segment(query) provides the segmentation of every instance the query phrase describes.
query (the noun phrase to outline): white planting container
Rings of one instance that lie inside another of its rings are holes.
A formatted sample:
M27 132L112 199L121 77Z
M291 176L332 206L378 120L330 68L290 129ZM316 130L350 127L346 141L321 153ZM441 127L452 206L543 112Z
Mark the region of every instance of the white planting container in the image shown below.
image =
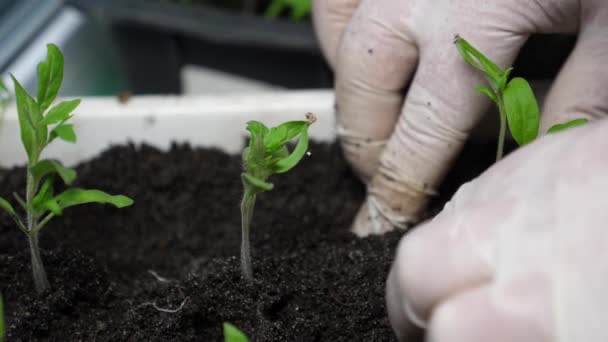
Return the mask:
M304 91L275 91L237 95L167 96L140 96L132 97L123 103L117 97L85 97L76 111L73 120L78 140L76 144L71 144L60 141L53 142L45 151L43 157L57 159L69 166L91 158L114 144L137 143L146 143L166 150L172 141L188 142L193 146L218 147L229 153L240 153L247 132L244 128L248 120L258 120L270 125L275 125L288 120L304 120L304 115L308 112L314 113L318 120L310 131L311 138L320 141L331 141L335 139L333 108L334 99L333 92L329 90L308 90ZM14 103L8 110L0 127L0 167L8 167L25 164L26 160L24 150L22 146L16 109Z

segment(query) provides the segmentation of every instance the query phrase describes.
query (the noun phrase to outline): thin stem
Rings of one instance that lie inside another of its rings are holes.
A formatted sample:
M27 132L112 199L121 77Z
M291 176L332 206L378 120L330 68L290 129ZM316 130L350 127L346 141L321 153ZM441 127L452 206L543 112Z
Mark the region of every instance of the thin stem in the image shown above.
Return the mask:
M31 259L33 276L36 289L39 294L43 293L45 291L50 287L48 280L40 254L38 242L38 233L39 229L38 225L38 221L32 209L32 202L37 186L35 183L34 178L30 171L28 169L27 174L26 194L27 228L28 238L31 254ZM51 218L47 216L44 223L46 223Z
M248 281L253 281L253 276L251 259L250 240L250 225L254 209L256 197L256 194L246 189L241 205L242 230L241 253L241 268L242 276Z
M500 120L500 129L499 133L497 150L496 155L496 161L501 160L503 156L504 144L505 141L507 124L506 115L504 108L504 103L503 99L502 94L498 94L497 98Z
M46 291L50 287L46 273L44 267L40 254L38 243L38 233L28 234L28 238L31 254L31 258L32 268L35 286L36 290L40 294Z

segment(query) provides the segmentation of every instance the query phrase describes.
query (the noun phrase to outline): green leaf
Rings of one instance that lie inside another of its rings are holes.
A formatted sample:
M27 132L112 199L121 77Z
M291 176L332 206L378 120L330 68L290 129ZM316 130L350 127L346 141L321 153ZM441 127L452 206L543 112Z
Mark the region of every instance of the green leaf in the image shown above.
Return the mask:
M56 97L60 88L63 78L64 59L62 53L55 44L47 44L47 59L38 65L38 95L37 97L41 112L44 112L50 105Z
M292 7L291 14L291 19L294 20L300 20L302 19L311 13L312 9L312 1L310 0L290 0L291 6Z
M287 143L307 129L308 125L308 121L291 121L282 124L276 127L271 128L268 133L264 137L264 144L266 152L271 153L278 150L282 147Z
M64 122L70 118L70 115L82 101L79 99L69 101L63 101L56 105L52 107L42 121L42 124L47 125L53 124L61 122Z
M54 194L54 190L52 186L53 184L53 177L48 177L43 184L37 194L32 200L32 206L35 212L39 214L41 210L46 208L44 204L52 198Z
M266 182L252 175L243 172L242 177L244 183L249 186L256 192L269 191L273 189L273 184L271 183Z
M7 87L2 79L0 79L0 92L4 93L8 93L9 91Z
M54 200L58 205L61 210L78 205L92 203L111 204L118 208L121 208L129 206L133 204L133 200L123 195L110 195L102 191L96 190L88 190L76 188L72 188L65 191L54 198Z
M494 92L490 89L484 86L478 86L474 89L478 92L486 95L489 99L495 103L497 103L497 98Z
M245 334L241 332L238 328L229 323L224 323L223 325L224 339L225 342L249 342L249 341Z
M18 115L22 142L28 156L29 161L35 160L39 151L39 144L36 124L41 117L39 107L33 98L26 92L18 81L11 75L14 84Z
M0 208L4 209L8 214L12 216L16 216L16 213L13 206L7 201L4 199L0 197Z
M504 107L512 136L520 146L522 146L534 140L538 136L539 122L539 109L533 92L530 86L526 80L522 78L514 78L508 84L503 94Z
M277 173L283 173L288 171L294 167L303 157L306 153L308 148L308 138L307 125L306 130L302 131L297 144L293 152L288 156L276 162L272 169Z
M588 120L584 118L579 118L570 121L554 125L548 129L547 134L552 134L563 131L569 129L573 127L580 126L585 124L589 121Z
M76 178L76 171L72 169L62 166L59 162L52 160L43 160L38 162L38 163L29 169L36 182L40 180L45 176L52 173L57 173L61 177L65 184L70 185Z
M268 18L277 18L281 13L287 6L287 4L286 0L273 0L270 4L266 9L264 13L264 16Z
M48 143L51 143L54 139L58 137L62 140L67 142L74 143L76 142L77 138L72 124L61 124L54 127L49 136Z
M467 41L457 35L455 38L454 42L461 56L468 64L481 71L485 74L494 86L498 85L503 74L503 71L493 62L482 53L475 48Z

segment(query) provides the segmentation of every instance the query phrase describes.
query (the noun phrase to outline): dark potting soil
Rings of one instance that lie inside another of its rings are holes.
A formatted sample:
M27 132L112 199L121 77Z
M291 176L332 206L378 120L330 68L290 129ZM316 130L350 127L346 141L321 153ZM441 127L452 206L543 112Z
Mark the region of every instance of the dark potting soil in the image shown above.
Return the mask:
M41 234L42 253L52 288L50 292L38 297L34 292L26 239L3 213L0 217L0 289L4 296L8 332L7 341L222 341L222 322L230 322L243 330L254 342L277 341L395 341L386 314L384 299L384 282L402 231L360 240L348 232L349 225L364 196L364 188L353 175L335 145L311 144L311 155L290 173L274 177L275 191L258 195L252 227L252 240L255 280L251 285L241 280L239 270L241 170L240 158L211 149L195 149L185 145L173 145L168 154L147 146L116 146L77 167L79 177L77 186L102 189L111 193L125 193L136 200L132 207L120 210L106 206L90 205L73 208L49 224ZM494 146L468 146L430 212L436 212L459 184L481 172L492 162ZM10 199L12 190L24 188L24 169L0 171L0 196Z

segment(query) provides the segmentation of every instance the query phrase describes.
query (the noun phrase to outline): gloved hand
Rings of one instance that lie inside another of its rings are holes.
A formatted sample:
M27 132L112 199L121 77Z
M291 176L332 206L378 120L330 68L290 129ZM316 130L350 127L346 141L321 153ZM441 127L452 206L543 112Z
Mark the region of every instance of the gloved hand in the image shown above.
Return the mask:
M546 98L541 125L541 133L554 124L577 118L593 118L608 113L608 67L608 0L458 0L315 0L313 8L315 26L325 55L335 70L338 131L346 157L368 185L368 196L352 228L359 235L379 233L415 222L462 147L470 131L486 110L489 102L484 96L475 92L473 87L484 83L479 73L462 61L452 43L455 34L460 34L503 68L510 66L530 33L579 33L577 45ZM404 99L401 92L411 82Z
M608 341L608 231L607 227L608 217L608 118L560 133L543 137L509 156L493 166L478 178L462 186L438 216L409 233L401 242L387 282L387 305L392 326L402 342L415 325L428 328L428 341L439 342L595 342Z

